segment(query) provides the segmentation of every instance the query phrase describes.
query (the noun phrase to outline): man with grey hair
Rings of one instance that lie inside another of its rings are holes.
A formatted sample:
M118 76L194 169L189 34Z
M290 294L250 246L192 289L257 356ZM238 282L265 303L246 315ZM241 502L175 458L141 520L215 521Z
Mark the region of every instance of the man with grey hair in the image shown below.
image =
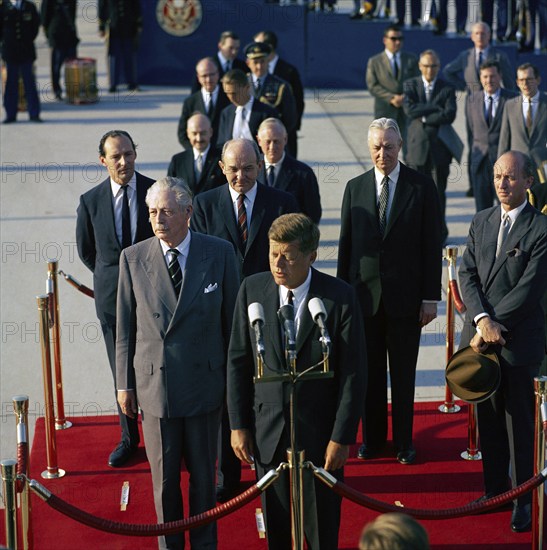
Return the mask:
M150 220L155 236L123 250L120 259L120 273L118 286L116 359L118 401L123 414L135 418L139 405L143 412L143 431L152 477L157 518L160 523L183 519L183 506L179 480L182 459L190 475L189 512L191 516L215 507L215 464L217 453L217 439L225 390L226 357L239 278L233 248L223 240L189 231L188 225L192 214L191 192L182 180L168 177L153 183L146 196ZM193 548L217 548L216 524L211 524L191 531L190 540ZM184 533L158 538L161 549L179 549L184 547Z
M398 160L402 139L397 123L393 119L381 118L373 121L369 128L368 143L374 168L347 183L342 204L338 264L338 276L355 287L364 319L368 366L368 384L363 407L363 443L358 452L358 458L365 460L380 455L384 450L387 438L387 372L388 356L391 387L393 441L396 458L402 464L411 464L416 458L412 435L415 376L421 329L437 316L437 303L441 298L441 231L439 203L434 183L431 178L409 168ZM406 249L413 252L409 255L405 254Z

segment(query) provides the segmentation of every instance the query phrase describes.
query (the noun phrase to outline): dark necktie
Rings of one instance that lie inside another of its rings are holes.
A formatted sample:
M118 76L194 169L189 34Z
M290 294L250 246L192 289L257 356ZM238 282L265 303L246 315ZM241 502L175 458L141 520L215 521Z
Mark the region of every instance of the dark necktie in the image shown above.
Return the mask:
M384 235L387 223L387 210L389 195L389 179L387 175L382 179L381 188L378 205L379 217L379 225L382 236Z
M486 116L486 121L488 126L491 126L493 118L493 96L488 95L490 96L487 97L488 105Z
M396 56L394 56L393 59L393 63L394 76L398 81L399 75L399 67Z
M132 245L131 230L131 222L129 205L128 194L128 184L122 186L123 193L122 206L122 249Z
M528 104L528 108L526 116L526 129L528 137L530 137L532 130L533 121L532 116L532 103L531 100Z
M274 187L275 181L275 167L274 165L270 165L268 169L268 184L270 187Z
M209 93L208 103L207 114L210 119L212 119L214 108L213 98L213 94L211 93Z
M503 244L505 241L509 232L511 225L511 221L509 216L507 213L503 213L499 231L498 235L496 251L496 258L498 257L501 251Z
M255 84L255 90L256 94L259 94L261 86L261 79L259 78L257 78Z
M483 52L481 51L479 51L478 58L477 71L477 75L480 75L480 68L483 63Z
M287 294L287 304L290 305L294 306L294 295L292 291L293 290L289 290Z
M204 154L200 153L197 158L196 163L196 172L195 177L198 182L201 177L203 169L203 155Z
M168 265L168 269L173 285L176 295L179 296L183 278L180 264L178 260L180 253L177 249L170 248L168 251L171 255L170 260Z
M230 61L226 61L224 68L224 71L227 72L231 70L231 65Z
M245 204L244 202L245 196L244 194L240 194L237 200L238 226L242 248L244 251L246 247L248 233L247 224L247 216Z

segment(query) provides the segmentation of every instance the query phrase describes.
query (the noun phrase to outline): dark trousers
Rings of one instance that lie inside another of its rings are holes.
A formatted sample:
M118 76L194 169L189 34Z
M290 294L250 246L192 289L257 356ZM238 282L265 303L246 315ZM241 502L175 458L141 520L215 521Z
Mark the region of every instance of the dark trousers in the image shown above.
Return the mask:
M217 447L217 439L221 410L219 408L209 413L190 417L166 418L157 418L143 411L143 432L153 481L154 499L158 524L182 519L184 511L180 483L181 464L183 459L189 474L189 515L193 516L214 508L216 504L215 487L215 466ZM190 542L192 550L212 550L217 548L217 534L216 521L190 531ZM158 537L159 549L180 550L185 546L185 537L183 532L178 534Z
M411 10L411 18L413 24L419 21L421 17L421 0L411 0L410 4ZM399 21L403 20L404 21L406 9L406 0L397 0L396 5L397 14L397 18Z
M62 89L60 84L61 68L66 59L76 58L76 46L68 48L52 48L51 53L51 78L54 94L60 94Z
M127 38L111 37L109 44L109 64L110 86L115 87L124 82L131 86L135 86L137 83L136 58L136 53L133 39Z
M448 12L447 10L448 0L440 0L437 8L436 1L432 5L432 11L435 6L435 13L437 21L437 28L441 31L446 31L448 22ZM467 0L456 0L456 30L461 31L465 30L468 13L468 4Z
M510 34L514 33L513 22L515 20L516 12L516 0L497 0L497 24L496 35L499 40L506 36L508 27L510 30ZM494 4L494 0L482 0L480 4L481 12L481 19L485 22L492 28L493 20Z
M241 478L241 461L235 455L231 445L231 433L228 414L226 404L223 405L221 425L219 430L217 476L217 487L230 490L238 488Z
M337 495L322 482L314 478L313 473L310 469L304 469L303 474L304 498L304 533L308 550L337 550L340 520L341 498ZM289 472L286 468L277 480L261 496L262 504L266 522L268 546L268 550L286 550L291 548L291 526ZM264 476L269 470L274 469L282 462L287 462L286 450L290 445L289 437L285 433L276 449L272 463L262 464L257 456L256 467L258 479ZM306 459L312 461L317 466L324 466L324 461L322 454L315 456L306 449ZM343 480L343 468L332 473L338 480Z
M396 450L406 449L412 445L413 411L416 367L421 329L419 324L418 313L411 317L392 317L387 314L381 301L377 314L364 318L368 368L368 380L364 406L363 423L363 440L370 448L379 449L384 447L387 439L388 427L387 372L388 358L391 388L393 442Z
M113 376L117 407L121 430L121 440L133 447L137 447L140 441L137 418L130 418L122 412L117 400L116 371L116 353L115 349L116 335L116 326L100 322L106 347L110 366Z
M501 378L500 387L491 398L477 405L478 424L483 461L483 469L485 492L500 493L508 489L508 474L510 465L514 485L520 485L533 476L534 462L534 420L535 410L534 377L538 375L540 365L524 366L511 365L500 356ZM531 503L533 494L529 492L518 499L520 505Z
M40 102L37 90L35 77L33 71L33 61L22 63L6 63L6 70L7 76L4 94L4 106L7 119L15 119L17 115L18 106L19 76L23 79L28 112L30 117L33 118L40 116Z

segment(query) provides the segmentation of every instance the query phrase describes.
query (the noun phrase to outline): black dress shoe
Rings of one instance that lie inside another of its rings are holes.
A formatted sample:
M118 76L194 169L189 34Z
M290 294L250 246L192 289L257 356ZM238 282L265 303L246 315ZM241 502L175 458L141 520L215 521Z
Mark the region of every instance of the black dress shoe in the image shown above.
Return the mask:
M30 121L32 122L39 123L43 123L44 121L38 116L33 116L35 117L30 117Z
M3 124L9 124L14 123L16 122L16 118L12 117L8 117L3 120Z
M137 451L137 447L132 446L128 443L121 441L112 452L109 457L108 465L115 468L123 466Z
M416 450L412 447L402 450L397 453L397 461L402 464L407 465L411 464L415 461L416 457Z
M223 486L216 486L216 500L220 503L224 503L232 499L236 496L241 492L239 486L235 487Z
M519 505L518 504L514 506L511 519L511 527L512 531L517 532L525 532L531 530L531 504Z
M362 444L359 448L357 454L357 458L361 460L369 460L374 458L379 454L379 450L377 448L373 448L366 445L367 444Z

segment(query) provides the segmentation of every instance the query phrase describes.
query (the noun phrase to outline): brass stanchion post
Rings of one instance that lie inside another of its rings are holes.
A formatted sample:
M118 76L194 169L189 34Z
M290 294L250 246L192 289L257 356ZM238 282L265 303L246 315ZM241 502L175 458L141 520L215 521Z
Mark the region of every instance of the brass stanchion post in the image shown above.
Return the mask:
M17 510L16 497L17 461L13 459L0 460L1 477L2 475L3 496L5 511L5 521L6 545L9 550L17 550Z
M545 435L547 427L547 376L541 376L534 379L535 392L536 398L534 452L535 459L534 464L534 475L536 475L544 469L546 454L546 439ZM531 548L534 550L541 550L543 546L544 499L544 494L545 488L543 483L534 490L532 508L532 543Z
M13 407L16 418L16 422L17 440L18 448L24 443L24 457L19 457L19 461L23 460L24 466L24 471L19 471L20 474L25 474L28 478L30 469L29 459L28 436L28 414L29 398L25 395L13 396ZM20 512L21 518L22 540L24 550L32 550L33 546L33 542L31 518L31 506L30 491L27 483L25 483L22 490L20 498Z
M48 261L48 268L47 291L51 301L50 308L52 315L51 323L54 357L56 404L55 429L59 430L70 428L72 425L65 417L62 374L62 366L61 345L60 310L58 298L58 286L57 281L58 265L58 261Z
M304 513L303 490L303 474L305 451L297 451L295 454L292 449L287 449L287 457L289 465L290 485L290 497L292 523L291 527L292 543L293 550L304 550Z
M41 345L45 408L46 453L47 455L47 469L41 473L42 477L48 479L61 477L65 475L65 471L57 467L57 454L55 428L53 396L49 334L48 317L48 295L37 296L37 301L40 319L40 329Z
M454 303L450 284L447 284L446 303L446 362L448 363L453 354L454 344ZM455 413L461 409L454 401L453 395L447 385L445 388L445 402L437 409L443 413ZM448 281L450 281L453 274L452 271L455 271L455 267L458 249L457 246L447 246L445 249L445 258L448 262Z
M482 460L482 455L478 448L478 429L476 415L476 409L475 405L470 403L468 406L468 445L467 450L461 453L461 457L466 460Z

